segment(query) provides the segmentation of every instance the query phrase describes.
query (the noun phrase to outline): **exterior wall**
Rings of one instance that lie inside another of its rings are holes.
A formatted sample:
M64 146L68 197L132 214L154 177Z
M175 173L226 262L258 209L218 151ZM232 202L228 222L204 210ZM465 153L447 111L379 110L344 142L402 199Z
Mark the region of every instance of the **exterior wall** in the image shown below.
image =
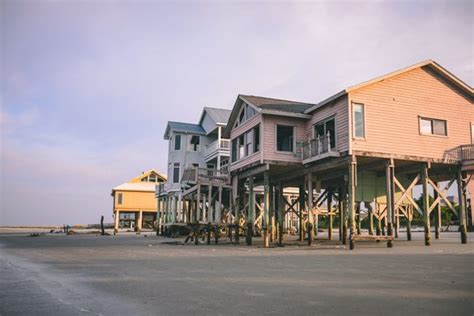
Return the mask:
M144 211L148 210L149 211L157 211L157 205L155 196L155 192L148 192L126 191L115 191L114 202L114 210L127 211L125 210L136 211L140 211L140 210ZM122 193L122 204L118 204L118 197L117 199L119 193Z
M348 97L344 96L334 102L334 103L324 106L321 110L317 110L311 113L312 117L306 126L306 140L314 138L314 125L326 119L331 117L335 117L336 135L336 149L340 152L345 152L349 150L349 121L348 123L349 116Z
M233 140L262 122L262 115L258 113L252 117L247 121L246 121L241 125L231 130L230 139L232 143L232 139ZM237 161L232 163L231 164L229 169L232 171L243 167L261 160L262 155L261 154L263 148L262 129L260 132L260 151Z
M474 120L474 107L472 103L429 71L422 68L418 68L408 72L362 88L350 93L349 97L352 102L364 103L365 119L365 140L352 140L352 150L379 153L414 156L438 159L442 159L446 151L462 144L467 144L471 142L470 125ZM435 136L419 135L419 116L437 119L447 120L448 136ZM352 118L352 109L349 114Z
M197 163L201 167L205 167L206 165L203 158L203 152L206 145L210 143L210 141L208 137L200 135L200 142L201 146L199 151L188 151L187 148L189 142L193 134L184 134L172 132L171 134L172 136L169 141L168 156L168 174L167 191L176 191L180 190L180 183L173 183L173 167L174 163L180 163L180 180L182 176L185 168L192 167L193 163ZM181 149L177 151L174 150L174 139L177 134L181 134Z
M263 150L263 159L266 160L286 162L301 162L300 144L308 139L306 131L306 121L308 120L289 117L269 115L265 115L263 119L263 141L261 141L261 150ZM276 142L276 125L281 125L294 126L295 132L294 153L279 152L277 151Z

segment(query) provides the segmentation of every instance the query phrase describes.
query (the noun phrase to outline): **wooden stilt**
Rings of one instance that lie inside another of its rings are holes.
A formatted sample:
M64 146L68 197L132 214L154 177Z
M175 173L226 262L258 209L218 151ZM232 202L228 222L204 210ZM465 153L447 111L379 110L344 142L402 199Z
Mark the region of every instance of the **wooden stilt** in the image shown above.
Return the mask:
M428 166L427 164L423 164L422 171L422 176L423 198L423 209L424 227L425 241L425 245L429 246L431 243L430 219L429 212L429 197L428 184L429 186L428 177Z
M269 232L269 238L272 243L275 239L275 201L274 186L270 184L269 195L269 200L270 204L269 209L270 213Z
M408 215L406 219L407 231L407 240L410 241L412 240L411 231L411 223L413 215L413 212L411 207L407 207L407 211L406 209L407 215Z
M386 217L387 225L387 235L391 237L393 236L393 215L395 203L394 198L394 162L392 158L391 160L387 162L386 169L386 201L387 213ZM393 247L393 242L390 238L387 242L387 247Z
M439 239L440 238L441 222L441 204L442 203L438 202L434 210L435 212L435 239ZM438 201L439 195L437 191L438 190L434 190L434 198L435 202L437 199ZM433 181L433 184L438 187L438 183Z
M328 219L328 240L332 240L333 228L333 218L332 201L333 193L330 189L327 194L327 201Z
M307 229L308 233L308 245L311 246L313 242L314 238L314 229L313 225L314 221L313 207L314 209L313 200L313 182L312 175L310 172L307 177L307 181L308 195L307 199L308 209L308 225Z
M357 225L357 235L360 235L361 233L361 203L357 203L356 209L357 215L356 219Z
M249 176L249 195L248 208L247 223L246 238L246 242L248 246L252 245L253 230L255 214L255 204L254 185L254 181L253 176Z
M398 238L400 226L400 215L399 208L396 208L395 211L395 238ZM395 194L395 192L392 193Z
M264 247L267 248L269 247L269 230L268 232L269 224L269 220L270 198L270 194L269 175L269 171L265 171L264 174L264 192L263 219L263 226L262 224L263 231Z
M217 224L215 225L214 226L214 234L215 244L217 245L219 241L219 225Z
M195 222L198 223L201 219L201 186L199 183L197 186L196 209L196 217Z
M339 240L342 241L343 229L344 214L343 197L343 191L342 187L339 187L338 190L338 202L339 220Z
M374 234L374 220L373 209L371 205L367 203L366 206L367 204L369 215L369 235L373 236Z
M458 169L457 178L458 193L459 217L460 226L459 228L461 236L461 240L462 244L466 244L467 242L467 236L466 213L466 187L464 183L462 171Z
M207 225L207 245L210 245L211 241L211 225L210 221Z
M350 248L352 251L355 247L354 236L356 234L355 207L355 199L356 173L355 169L356 165L356 159L354 155L349 165L348 178L348 211L350 218Z
M284 202L283 187L280 183L277 188L278 200L278 205L277 203L278 211L278 244L279 246L283 246L283 234L284 214Z
M298 228L299 234L299 241L304 241L304 227L303 214L305 207L305 195L304 184L303 184L299 186L299 210L298 214L299 222L299 230Z

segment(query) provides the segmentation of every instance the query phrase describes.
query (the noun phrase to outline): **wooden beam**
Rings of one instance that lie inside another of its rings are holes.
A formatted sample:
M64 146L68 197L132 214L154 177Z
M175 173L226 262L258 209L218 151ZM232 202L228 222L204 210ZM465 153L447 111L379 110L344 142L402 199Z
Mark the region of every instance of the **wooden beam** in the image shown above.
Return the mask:
M466 215L466 187L464 183L462 172L461 170L458 170L457 177L458 190L459 210L460 208L459 216L460 226L461 240L462 244L466 244L467 242L467 238Z
M352 156L352 159L349 165L348 176L348 210L350 218L350 248L352 251L355 247L355 240L354 238L356 234L355 208L355 196L356 176L357 178L356 169L355 170L357 161L355 156Z
M308 194L307 198L308 212L308 222L307 226L308 238L308 245L311 246L313 242L314 236L314 229L313 225L314 221L313 211L313 181L312 174L310 171L307 176L307 182Z
M264 247L267 248L269 247L269 234L268 230L269 226L269 220L270 198L270 192L269 175L269 171L265 171L264 176L264 196L263 217L263 231Z
M423 198L423 213L424 223L425 241L425 245L428 246L431 244L430 217L429 216L429 193L428 188L429 182L428 169L428 165L424 164L422 168L422 176Z

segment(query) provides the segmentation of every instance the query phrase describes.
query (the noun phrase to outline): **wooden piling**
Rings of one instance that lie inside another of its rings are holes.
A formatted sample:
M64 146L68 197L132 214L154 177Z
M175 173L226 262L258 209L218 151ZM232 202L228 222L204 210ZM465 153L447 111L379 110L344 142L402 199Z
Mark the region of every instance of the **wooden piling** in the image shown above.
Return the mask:
M423 199L423 209L424 229L425 241L425 245L428 246L431 244L430 217L429 214L429 194L428 187L429 183L428 178L428 165L425 163L422 168L422 177Z
M391 237L393 236L393 214L395 205L394 196L395 191L394 190L394 162L391 158L386 165L386 202L387 212L386 216L387 226L387 235ZM390 238L387 241L387 247L393 247L393 242Z
M349 165L348 176L348 211L350 218L350 248L352 251L355 247L354 236L356 233L355 209L355 202L356 170L355 171L356 164L356 160L355 156L352 156L352 159Z
M303 214L305 207L305 195L304 184L303 184L299 186L299 210L298 214L299 222L299 241L304 241L304 227Z
M333 215L332 204L333 194L332 190L329 190L327 194L327 200L328 218L328 240L332 240L333 230Z
M262 224L263 232L263 239L264 247L267 248L269 247L269 230L268 232L269 224L269 220L270 198L270 194L269 175L269 171L265 171L264 174L264 192L263 219L263 226Z
M466 187L464 184L463 175L461 170L458 170L457 177L458 194L459 216L460 227L459 228L461 236L461 243L466 245L467 241L467 236L466 213Z
M435 239L439 239L440 238L441 222L441 201L439 201L435 207L434 212L435 210ZM434 195L434 199L436 202L439 196L439 195L437 191L438 190L433 190ZM434 181L433 180L433 184L438 187L438 183Z
M278 193L278 240L278 244L279 246L283 246L283 235L284 215L284 201L283 188L282 184L279 184L277 189Z
M307 177L307 181L308 195L307 199L308 209L308 228L307 226L308 234L308 245L311 246L313 242L314 238L314 231L315 227L313 227L314 220L313 207L314 209L313 200L313 182L312 175L310 172Z
M254 185L254 181L253 176L249 176L249 199L248 204L247 223L246 238L246 242L248 246L252 245L253 230L255 214L255 204Z

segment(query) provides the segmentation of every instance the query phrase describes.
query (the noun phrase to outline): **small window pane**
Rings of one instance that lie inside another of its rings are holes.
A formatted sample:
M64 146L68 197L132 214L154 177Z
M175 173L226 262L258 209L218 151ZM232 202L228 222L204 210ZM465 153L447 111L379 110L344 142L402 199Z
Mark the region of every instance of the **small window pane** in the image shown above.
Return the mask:
M363 104L354 104L354 129L355 137L359 137L361 138L365 137L364 115L364 108Z
M320 123L322 124L317 124L315 127L315 137L320 136L320 137L324 135L325 133L325 128L324 123Z
M181 135L175 135L175 142L174 146L175 144L174 149L176 150L180 150L181 148Z
M422 118L420 118L420 133L423 134L432 134L432 124L431 120Z
M233 162L237 161L237 139L233 139L232 142L231 157L231 161Z
M180 173L179 163L175 163L173 169L173 183L179 183L179 171Z
M253 150L254 152L258 152L260 149L260 131L259 126L256 126L254 129L254 146Z
M445 136L447 135L446 122L447 121L439 120L433 120L433 126L434 134L437 135L441 135Z
M292 152L293 152L293 131L295 129L291 126L287 126L277 125L277 151Z
M118 195L118 199L117 203L119 204L123 204L122 203L123 196L122 193L119 193Z

